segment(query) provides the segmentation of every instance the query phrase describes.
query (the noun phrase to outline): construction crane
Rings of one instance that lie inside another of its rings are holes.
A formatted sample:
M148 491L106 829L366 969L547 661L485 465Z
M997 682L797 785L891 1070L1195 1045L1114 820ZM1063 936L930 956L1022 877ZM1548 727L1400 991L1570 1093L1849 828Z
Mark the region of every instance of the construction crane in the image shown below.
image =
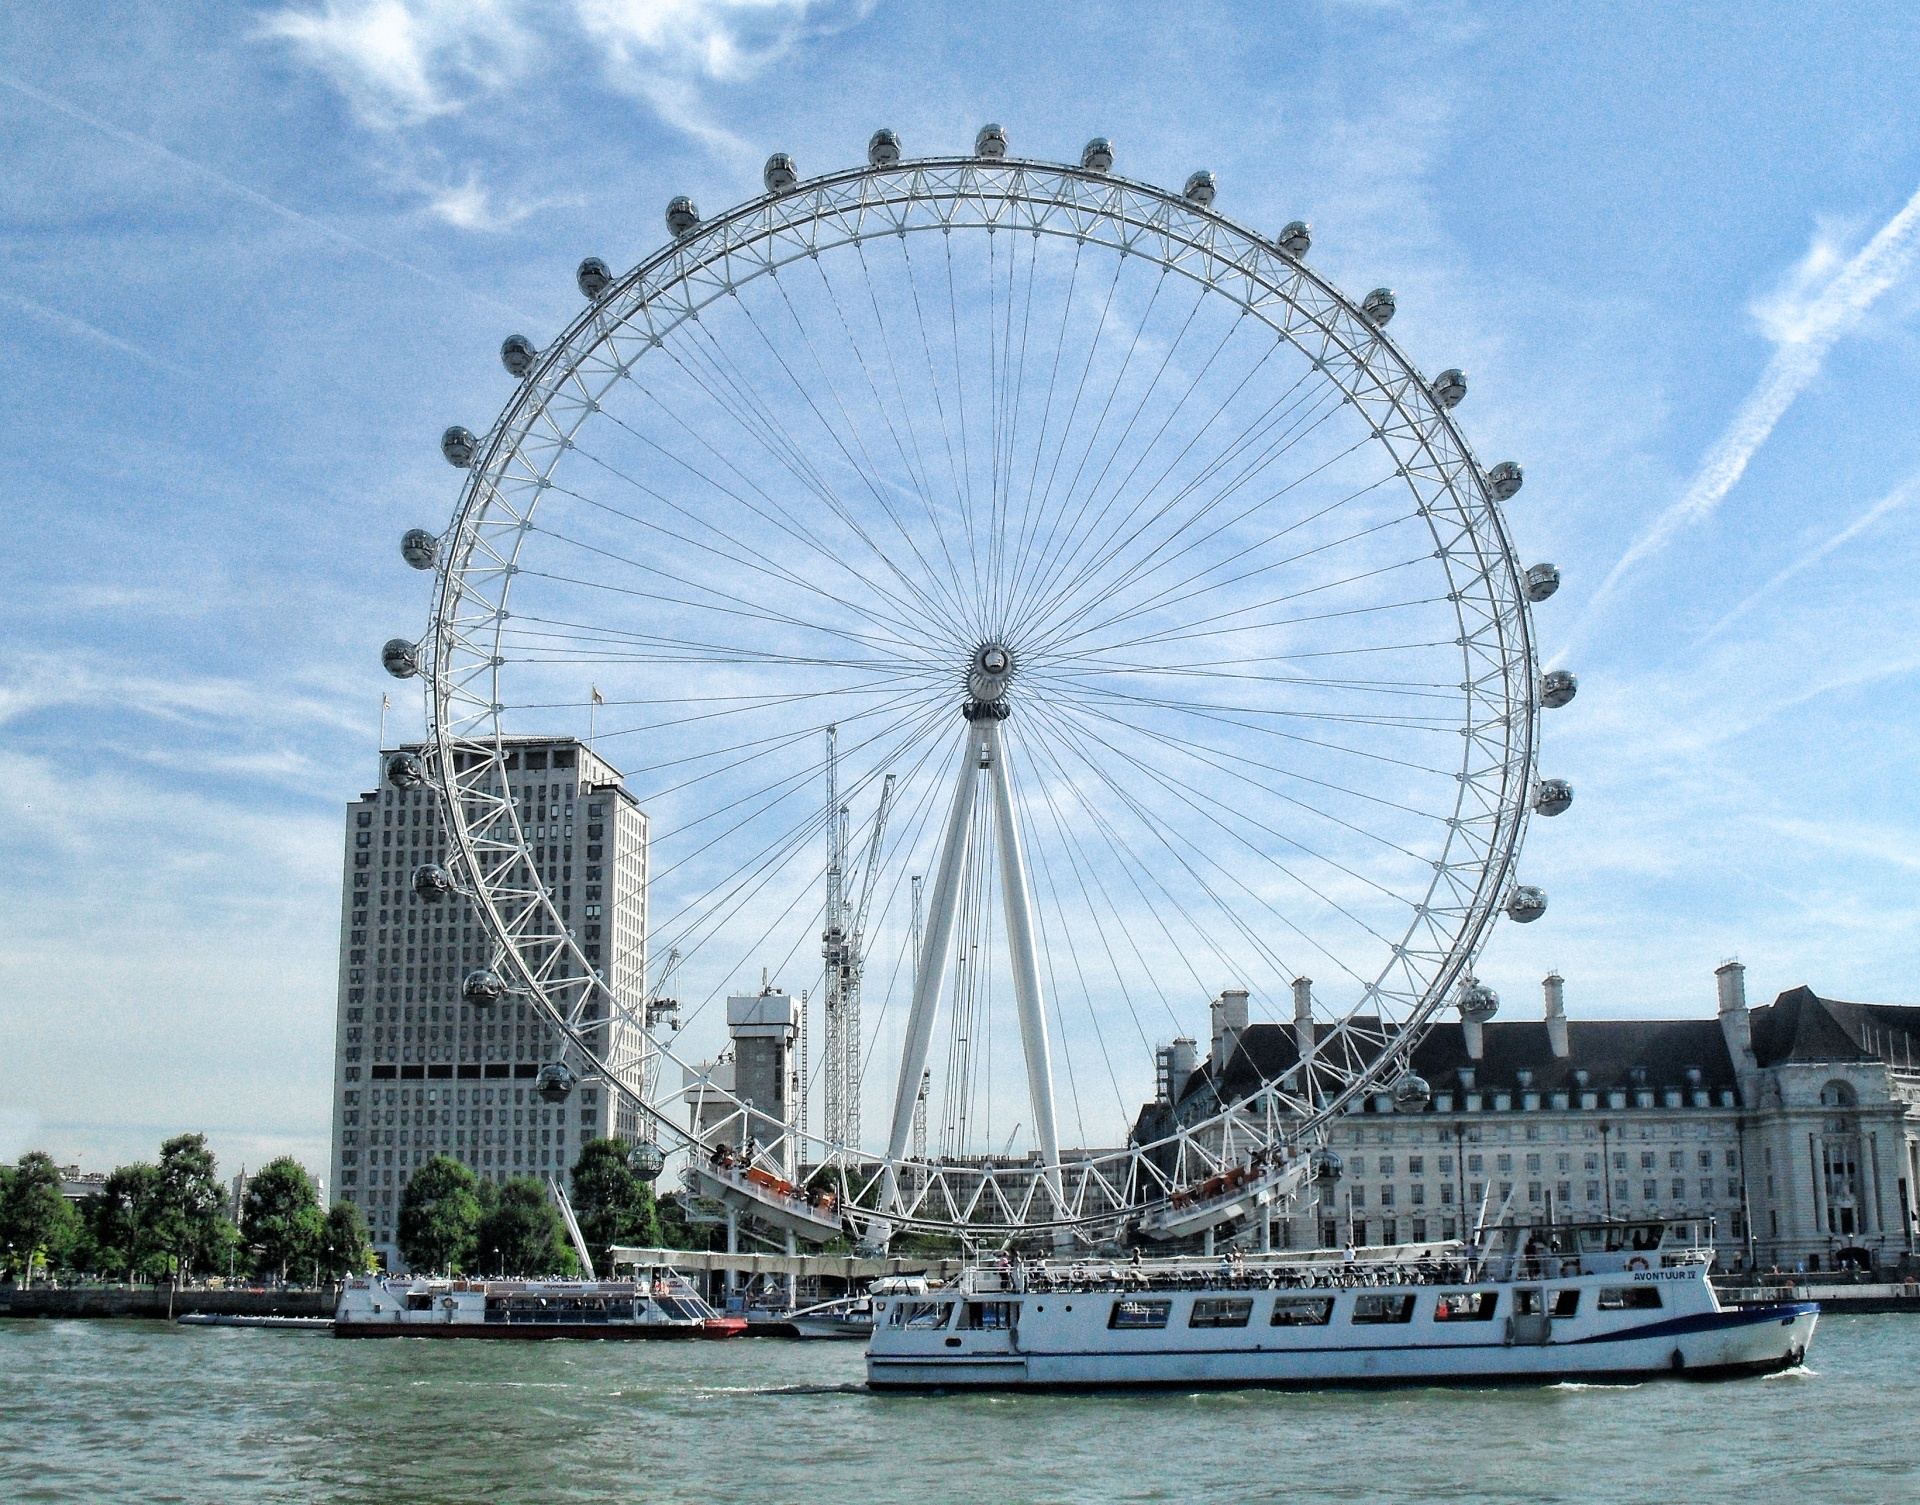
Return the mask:
M897 780L889 773L884 779L861 868L858 900L849 899L848 849L850 834L850 808L840 800L837 755L837 726L827 726L827 795L828 835L827 890L823 932L824 996L823 1062L824 1134L830 1148L857 1153L861 1134L860 1086L862 1039L860 1020L860 996L865 957L864 932L879 871L881 844Z

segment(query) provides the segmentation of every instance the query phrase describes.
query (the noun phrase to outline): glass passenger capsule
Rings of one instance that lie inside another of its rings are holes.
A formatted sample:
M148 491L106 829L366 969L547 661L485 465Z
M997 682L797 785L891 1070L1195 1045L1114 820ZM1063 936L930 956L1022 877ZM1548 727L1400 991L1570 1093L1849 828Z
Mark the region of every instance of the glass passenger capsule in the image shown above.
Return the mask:
M511 334L503 341L500 351L500 358L505 369L517 380L524 379L532 369L538 353L529 339L521 334Z
M556 1104L564 1102L571 1093L575 1084L575 1076L571 1069L562 1062L552 1062L542 1065L535 1079L534 1091L547 1103Z
M589 256L580 263L576 276L577 284L582 294L591 301L597 301L614 280L610 268L601 258Z
M1106 173L1111 169L1114 159L1114 153L1111 141L1104 137L1096 137L1089 141L1083 149L1081 163L1083 169L1099 173Z
M1568 809L1573 801L1573 788L1568 781L1556 778L1540 780L1533 799L1533 809L1537 814L1548 817L1556 816Z
M471 465L477 446L475 436L463 426L455 425L444 430L441 440L442 453L449 463L457 468L465 469Z
M1504 502L1516 494L1522 487L1524 476L1522 468L1514 461L1502 461L1493 466L1487 473L1486 478L1489 489L1496 500Z
M420 666L417 646L412 641L395 637L384 644L381 653L382 664L388 673L398 679L412 678L418 674Z
M1542 889L1528 885L1516 885L1509 894L1504 907L1508 916L1517 923L1526 924L1535 921L1544 915L1548 906L1547 896Z
M1397 303L1393 290L1384 286L1371 290L1362 301L1361 312L1375 328L1384 328L1392 319L1397 309Z
M892 129L882 128L873 132L868 145L868 158L870 165L877 167L889 167L897 164L901 158L901 149L897 134Z
M425 571L434 569L438 561L438 540L430 531L414 527L404 533L401 542L401 551L404 559L413 569Z
M769 156L763 168L763 183L768 193L782 193L792 188L799 181L793 158L786 152L777 152Z
M423 763L417 755L411 752L400 751L388 756L385 765L385 777L392 786L401 789L417 788L425 783L426 777Z

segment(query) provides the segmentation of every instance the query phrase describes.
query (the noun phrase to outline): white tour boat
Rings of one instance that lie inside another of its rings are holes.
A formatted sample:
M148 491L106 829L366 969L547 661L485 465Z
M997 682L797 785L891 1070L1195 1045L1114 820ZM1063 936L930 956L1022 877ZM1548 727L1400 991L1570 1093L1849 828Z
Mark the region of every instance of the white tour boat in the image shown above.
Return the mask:
M1635 1380L1664 1374L1715 1377L1772 1372L1802 1363L1813 1337L1819 1306L1803 1302L1722 1308L1708 1279L1712 1250L1689 1244L1656 1222L1493 1230L1479 1247L1461 1243L1214 1260L1187 1258L1053 1268L1015 1263L969 1267L953 1286L904 1297L874 1298L876 1325L868 1352L868 1383L882 1389L1290 1386Z
M335 1336L521 1339L727 1338L746 1331L746 1319L717 1314L683 1275L663 1267L620 1281L441 1279L396 1276L350 1281L343 1289L332 1325Z

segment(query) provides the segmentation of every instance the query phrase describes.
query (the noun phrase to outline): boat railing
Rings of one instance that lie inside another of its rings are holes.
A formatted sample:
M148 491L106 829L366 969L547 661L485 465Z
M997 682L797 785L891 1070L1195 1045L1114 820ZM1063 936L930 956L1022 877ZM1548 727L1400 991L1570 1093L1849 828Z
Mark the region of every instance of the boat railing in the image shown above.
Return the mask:
M1414 1260L1338 1262L1276 1265L1230 1262L1218 1267L1189 1266L1173 1268L1126 1264L1079 1264L1058 1269L1042 1263L998 1269L986 1268L969 1271L964 1286L969 1295L1239 1291L1457 1285L1501 1278L1463 1254L1455 1257ZM1560 1279L1582 1272L1568 1268L1557 1273ZM1556 1262L1569 1268L1579 1263L1571 1259Z

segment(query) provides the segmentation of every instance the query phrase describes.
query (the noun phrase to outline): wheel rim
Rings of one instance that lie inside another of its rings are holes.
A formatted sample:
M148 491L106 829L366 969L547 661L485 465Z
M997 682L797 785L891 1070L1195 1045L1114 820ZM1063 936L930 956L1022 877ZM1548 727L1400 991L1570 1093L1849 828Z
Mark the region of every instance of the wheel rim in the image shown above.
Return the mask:
M607 1074L590 1008L644 1020L646 986L599 987L557 904L533 878L524 823L496 796L505 737L582 698L566 675L625 679L636 700L675 714L613 727L612 740L680 742L646 764L660 870L684 888L655 907L654 964L676 945L710 1000L789 954L817 880L794 865L826 832L803 743L838 724L856 806L894 771L903 823L877 884L881 929L900 929L910 873L928 871L927 818L965 725L958 714L986 646L1007 650L1008 760L1018 778L1059 1036L1121 1087L1111 1053L1178 1030L1217 987L1252 985L1269 1006L1309 971L1323 1029L1316 1079L1266 1084L1266 1139L1311 1138L1356 1095L1397 1074L1491 924L1525 827L1538 708L1525 591L1494 497L1451 417L1396 346L1331 285L1241 227L1149 186L1034 162L946 159L830 175L711 220L622 277L544 352L483 440L442 558L426 674L431 725L459 870L522 987L564 1029L581 1064ZM956 1070L951 1034L938 1152L913 1175L940 1196L903 1210L906 1222L982 1229L1100 1221L1083 1196L1036 1209L969 1164L994 1145L967 1118L982 1089ZM1172 1170L1163 1145L1135 1145L1100 1160L1092 1178L1121 1200L1148 1198L1225 1152L1201 1121L1179 1130ZM1178 1006L1137 1007L1113 940L1131 918L1158 931L1154 962L1133 942L1142 976L1186 959ZM712 902L764 896L766 863L786 863L780 923L751 938ZM891 1167L821 1136L797 1158L850 1161L855 1201ZM993 968L947 979L953 1025ZM1357 636L1355 624L1418 622L1403 644ZM1223 845L1230 862L1202 852L1175 815ZM1078 1140L1093 1144L1070 1060ZM772 803L715 838L755 794ZM756 736L694 732L753 719ZM984 912L969 923L990 952L995 930ZM1418 570L1419 589L1367 595ZM1455 737L1452 763L1418 749ZM1096 936L1107 976L1086 976ZM730 754L749 777L711 771ZM1370 672L1324 673L1344 657Z

